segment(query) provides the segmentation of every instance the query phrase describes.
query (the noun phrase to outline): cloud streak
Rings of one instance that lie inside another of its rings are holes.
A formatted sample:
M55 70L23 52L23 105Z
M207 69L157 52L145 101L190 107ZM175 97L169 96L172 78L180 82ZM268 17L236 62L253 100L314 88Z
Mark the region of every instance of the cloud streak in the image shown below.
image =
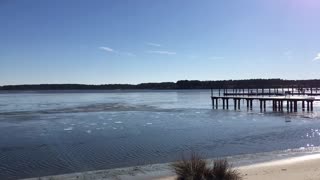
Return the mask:
M161 44L149 42L145 44L147 44L147 45L155 47L161 47Z
M316 54L318 55L313 59L315 61L320 60L320 53Z
M123 52L117 51L109 47L103 46L99 47L99 49L100 49L107 52L112 53L118 54L121 55L132 56L130 57L137 56L133 53L129 52Z
M166 51L147 51L147 53L154 54L158 54L169 55L173 55L178 54L176 52Z
M109 47L104 46L100 46L102 47L99 47L99 49L109 52L113 53L117 52L115 50Z

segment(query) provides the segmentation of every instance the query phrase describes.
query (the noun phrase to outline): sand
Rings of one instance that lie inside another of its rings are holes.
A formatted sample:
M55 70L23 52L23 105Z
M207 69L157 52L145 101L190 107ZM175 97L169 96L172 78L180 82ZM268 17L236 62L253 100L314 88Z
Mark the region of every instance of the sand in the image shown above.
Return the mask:
M276 161L275 161L247 166L242 167L238 168L243 175L243 180L283 180L287 179L294 180L320 180L320 155L316 155L312 155Z
M237 167L237 168L243 176L243 180L284 180L288 179L293 180L320 180L320 154L316 154L314 155L310 155L299 157L285 159L251 165L247 166ZM86 180L90 179L95 180L99 179L100 180L110 179L121 180L145 180L149 179L162 180L172 180L176 179L169 167L169 164L156 164L140 167L122 168L118 169L106 170L93 171L69 174L54 176L50 176L38 178L32 178L28 180L40 180L38 179L47 180L60 180L64 179L71 180L77 180L81 179Z

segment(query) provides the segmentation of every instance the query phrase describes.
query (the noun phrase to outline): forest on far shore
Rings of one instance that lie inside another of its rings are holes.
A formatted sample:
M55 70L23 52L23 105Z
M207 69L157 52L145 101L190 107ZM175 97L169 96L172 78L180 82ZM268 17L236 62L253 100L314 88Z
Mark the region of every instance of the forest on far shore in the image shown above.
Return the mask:
M143 83L134 85L132 84L103 84L99 85L79 84L36 84L14 85L10 85L0 86L0 90L64 90L98 90L135 89L207 89L232 88L236 88L240 89L247 88L293 88L320 88L320 79L304 80L294 80L272 79L249 79L247 80L224 80L210 81L188 80L182 80L175 82L148 83Z

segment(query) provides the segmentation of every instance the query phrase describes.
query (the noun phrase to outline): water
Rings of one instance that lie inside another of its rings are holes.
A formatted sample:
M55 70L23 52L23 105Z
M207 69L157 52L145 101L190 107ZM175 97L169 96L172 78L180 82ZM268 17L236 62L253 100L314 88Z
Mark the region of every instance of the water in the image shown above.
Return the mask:
M199 152L209 158L240 155L267 152L280 152L284 154L294 153L298 150L302 152L319 152L320 140L320 105L317 101L314 105L315 112L311 113L301 112L288 114L284 113L272 113L270 105L266 113L260 113L258 108L250 112L245 109L246 105L241 102L242 110L238 111L230 110L211 110L210 91L206 90L183 90L179 91L63 91L41 92L0 93L0 179L14 179L74 172L159 163L169 162L179 159L182 153L193 151Z

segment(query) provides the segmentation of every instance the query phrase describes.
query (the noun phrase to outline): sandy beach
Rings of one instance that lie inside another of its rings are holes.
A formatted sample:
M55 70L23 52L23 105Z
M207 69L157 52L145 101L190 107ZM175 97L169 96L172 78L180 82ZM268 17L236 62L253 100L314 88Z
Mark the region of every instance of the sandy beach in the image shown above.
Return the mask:
M243 176L245 180L271 180L269 179L278 180L288 179L293 180L320 180L320 155L316 155L312 155L281 160L264 163L253 165L241 167L239 169Z
M285 179L296 180L320 180L320 154L316 154L314 155L310 155L279 160L267 162L245 166L236 167L240 172L243 176L243 180L281 180ZM106 170L92 171L68 174L54 176L50 176L38 178L31 178L27 180L40 180L38 179L47 180L60 180L64 179L71 180L75 180L79 179L84 180L90 179L95 180L99 179L100 180L112 179L117 180L145 180L149 179L160 180L174 180L175 178L174 174L170 169L168 164L156 164L152 165L138 167L124 168Z

